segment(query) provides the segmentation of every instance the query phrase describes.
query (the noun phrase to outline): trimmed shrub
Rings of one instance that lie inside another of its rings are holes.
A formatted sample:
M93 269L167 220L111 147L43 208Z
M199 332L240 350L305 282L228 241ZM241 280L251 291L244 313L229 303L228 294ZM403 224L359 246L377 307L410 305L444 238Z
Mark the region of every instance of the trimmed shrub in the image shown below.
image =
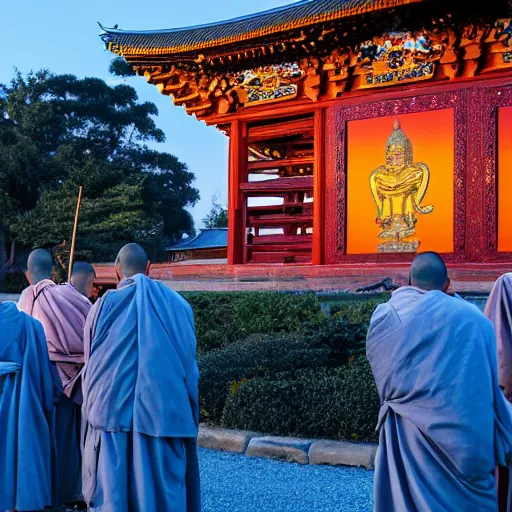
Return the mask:
M367 324L353 323L343 316L336 315L329 317L324 317L318 320L306 323L304 327L304 339L311 347L318 348L326 348L330 350L330 356L334 365L338 366L347 362L350 357L364 352L367 332Z
M311 293L305 294L300 294L273 292L250 292L242 295L238 308L236 321L238 330L244 336L260 333L292 333L302 331L304 323L322 316L320 303L317 296Z
M303 437L316 437L362 441L376 441L375 429L379 407L379 400L369 365L365 358L359 357L345 367L334 369L310 369L292 374L282 374L264 378L257 378L243 382L232 391L227 399L222 419L223 426L257 431L274 435L289 435Z
M331 315L344 317L351 322L366 324L369 324L372 315L378 305L385 302L389 299L389 295L383 295L378 297L367 299L363 298L359 300L345 300L335 304L331 308Z
M358 324L352 324L342 317L324 318L323 320L309 323L303 334L253 335L244 342L234 343L227 347L199 356L198 361L200 372L200 402L202 419L215 422L219 421L230 389L235 383L259 377L268 377L284 372L293 372L303 369L337 367L346 363L351 356L364 350L365 344L366 327Z
M198 357L198 362L200 373L199 391L201 419L215 423L220 422L225 403L229 393L242 382L252 378L270 376L287 371L292 373L298 370L306 368L321 368L332 365L331 351L328 347L316 348L310 346L294 335L288 334L277 337L261 336L254 336L242 343L233 344L225 348Z
M194 312L197 341L197 350L199 354L205 353L224 346L232 342L236 335L236 327L235 323L236 311L237 294L221 293L192 293L188 294L184 293L183 296L190 304Z
M367 325L375 307L385 299L344 301L333 306L334 315L326 317L321 313L320 302L316 295L268 292L238 292L234 293L189 293L183 295L191 304L195 313L198 344L200 377L199 388L201 420L214 424L260 431L277 435L295 435L338 439L369 440L374 439L374 430L379 403L371 373L365 359L360 357L365 348Z
M189 302L194 310L198 345L198 353L203 354L215 349L224 347L236 341L242 341L253 334L264 333L268 334L277 333L294 333L301 332L305 323L321 317L320 302L315 294L299 294L275 292L232 292L228 293L184 293L183 295Z

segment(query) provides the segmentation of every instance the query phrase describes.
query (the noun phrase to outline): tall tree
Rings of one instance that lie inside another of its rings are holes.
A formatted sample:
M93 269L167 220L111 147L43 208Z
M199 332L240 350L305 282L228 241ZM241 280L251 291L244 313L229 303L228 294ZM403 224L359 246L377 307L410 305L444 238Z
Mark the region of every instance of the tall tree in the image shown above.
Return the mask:
M95 261L111 261L121 243L136 241L154 248L161 248L165 237L171 241L181 238L183 233L193 234L193 221L185 208L194 205L200 197L193 185L194 177L184 164L171 154L149 149L146 144L165 141L164 133L156 125L154 118L158 113L155 104L148 102L140 103L135 90L126 84L111 86L96 78L79 79L72 75L54 75L45 70L24 77L18 72L10 85L0 89L0 106L3 119L9 119L8 126L0 128L0 193L9 196L10 205L0 212L0 236L14 237L30 247L53 246L70 239L77 192L80 185L85 187L77 249L88 252Z

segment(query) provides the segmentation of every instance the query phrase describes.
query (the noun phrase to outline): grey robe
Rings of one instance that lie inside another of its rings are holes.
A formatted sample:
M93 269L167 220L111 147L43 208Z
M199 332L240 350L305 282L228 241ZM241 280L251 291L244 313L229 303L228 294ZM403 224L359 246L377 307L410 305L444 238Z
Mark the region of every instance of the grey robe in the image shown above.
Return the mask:
M379 419L379 449L376 461L375 488L375 510L384 512L479 511L497 511L495 467L510 463L512 452L512 415L510 407L498 385L496 347L492 325L477 308L462 300L436 291L427 293L411 287L396 290L389 302L378 307L372 318L367 341L367 353L382 402Z
M163 285L140 274L122 283L117 291L107 293L92 309L85 326L85 366L83 374L83 495L91 510L97 512L199 512L200 504L196 438L198 430L198 373L195 357L195 333L191 308L180 296Z

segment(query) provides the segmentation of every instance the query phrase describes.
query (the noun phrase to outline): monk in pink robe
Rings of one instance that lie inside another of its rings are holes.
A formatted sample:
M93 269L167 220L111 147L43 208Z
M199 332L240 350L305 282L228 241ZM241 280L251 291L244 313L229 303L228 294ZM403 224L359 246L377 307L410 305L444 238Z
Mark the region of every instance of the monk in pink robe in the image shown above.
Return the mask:
M52 259L49 251L38 249L29 255L27 276L31 285L23 291L18 304L18 308L41 322L45 332L49 356L62 384L62 394L55 406L54 415L54 427L56 443L56 467L54 497L54 505L68 504L81 500L81 467L80 434L81 419L80 412L82 397L80 374L84 361L83 331L86 317L91 307L90 301L71 284L56 285L50 278L52 270ZM82 270L82 266L77 263L76 272Z
M499 383L504 392L507 399L512 403L512 273L508 273L500 277L496 282L492 290L485 308L484 313L494 326L497 345L498 361L498 371ZM509 476L507 468L500 468L498 475L498 490L500 505L500 512L507 512L507 499L509 483Z

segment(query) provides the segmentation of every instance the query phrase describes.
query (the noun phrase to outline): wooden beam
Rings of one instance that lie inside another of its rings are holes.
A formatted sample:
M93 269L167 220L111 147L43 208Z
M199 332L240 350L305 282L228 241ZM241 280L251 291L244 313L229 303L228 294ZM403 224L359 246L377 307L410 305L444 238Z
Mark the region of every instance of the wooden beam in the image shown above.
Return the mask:
M325 185L324 156L325 134L325 110L318 110L315 112L314 125L314 170L313 179L314 183L313 196L313 241L312 264L320 265L324 263L325 217Z
M303 214L292 215L286 214L280 215L265 215L256 217L254 216L249 217L249 225L262 228L267 227L294 226L298 226L307 224L311 225L313 218L311 215Z
M249 139L251 143L254 142L264 140L278 136L279 137L283 137L303 134L308 131L313 129L313 117L309 118L289 121L283 119L283 122L269 125L255 126L250 128L250 135Z
M302 166L310 165L314 164L314 158L306 158L285 159L279 160L257 161L248 163L247 167L249 173L260 170L266 170L275 169L294 166Z
M305 177L300 177L282 178L258 182L248 182L240 184L240 190L243 192L266 193L284 193L294 191L309 190L313 189L313 176L307 176Z

